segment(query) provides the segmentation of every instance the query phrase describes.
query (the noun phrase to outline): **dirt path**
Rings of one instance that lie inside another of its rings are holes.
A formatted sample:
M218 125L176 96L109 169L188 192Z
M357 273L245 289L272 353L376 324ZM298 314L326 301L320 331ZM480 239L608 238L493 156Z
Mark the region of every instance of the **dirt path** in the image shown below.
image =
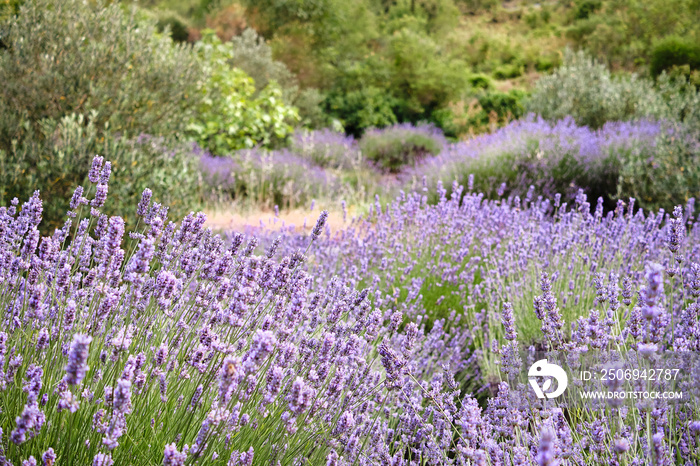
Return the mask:
M232 208L228 210L222 209L206 211L207 217L206 225L215 230L234 231L253 231L265 228L266 229L277 230L293 226L295 231L302 232L311 232L321 212L320 208L316 207L313 211L308 209L303 210L297 209L286 211L280 211L277 217L273 211L245 211ZM329 211L328 223L332 231L337 231L348 225L352 217L349 213L344 223L342 211Z

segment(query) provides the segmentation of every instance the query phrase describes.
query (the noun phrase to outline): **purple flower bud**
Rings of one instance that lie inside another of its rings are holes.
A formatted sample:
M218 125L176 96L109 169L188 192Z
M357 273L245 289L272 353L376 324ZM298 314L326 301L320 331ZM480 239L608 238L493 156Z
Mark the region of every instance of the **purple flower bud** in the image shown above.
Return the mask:
M690 431L695 435L696 435L700 434L700 421L692 421L689 426Z
M196 409L199 403L203 390L203 385L199 384L195 391L193 394L190 402L190 406L192 409Z
M81 205L87 205L88 202L86 198L83 197L84 189L82 186L78 186L75 190L70 202L70 208L74 210Z
M114 409L119 412L127 414L130 413L132 408L131 403L131 381L123 379L119 379L117 382L117 386L114 392Z
M112 466L114 465L114 461L112 458L110 454L98 453L94 456L92 466Z
M281 237L276 237L270 245L266 253L266 256L269 260L273 257L277 250L281 241Z
M23 406L25 407L20 417L16 417L16 427L11 433L10 439L14 443L18 445L36 436L43 426L46 420L44 413L40 410L35 402Z
M341 416L333 432L334 435L340 435L349 431L353 428L355 424L355 420L351 411L345 411Z
M111 161L106 161L100 175L100 178L99 183L102 184L108 184L109 179L111 174Z
M625 438L616 438L614 442L614 449L616 453L621 454L626 452L629 450L630 446L629 440Z
M167 444L164 451L163 466L184 466L187 459L187 454L184 452L179 452L175 443Z
M36 347L37 351L42 351L48 346L49 342L49 334L48 330L44 327L39 331L37 339L37 343Z
M148 213L148 209L152 195L152 191L147 188L143 191L141 199L137 207L137 216L145 217Z
M508 302L503 304L503 311L502 322L504 326L505 332L505 338L510 341L516 340L517 336L514 320L513 309L512 304Z
M107 199L108 189L108 185L104 184L98 184L96 190L95 197L91 202L91 206L97 208L103 207Z
M219 399L223 405L227 404L230 398L231 391L234 390L241 375L241 363L240 359L228 355L224 360L220 370L219 391Z
M50 448L42 454L42 458L43 464L45 466L53 466L55 462L56 459L56 455L53 448Z
M540 441L538 451L535 459L538 466L549 466L555 464L555 453L554 436L551 430L545 427L540 436Z
M76 385L80 384L89 368L86 365L88 354L89 345L92 340L92 337L82 334L76 334L71 344L69 355L69 361L65 369L66 373L64 380L70 385Z
M60 412L64 410L67 410L74 414L79 408L79 400L76 396L75 397L69 389L62 391L59 399L57 411Z
M92 166L88 174L89 181L93 183L97 183L100 178L100 173L104 161L103 157L96 155L92 161Z
M321 234L326 223L328 216L328 211L322 211L312 232L311 236L312 240L317 239Z
M658 350L658 346L654 343L643 343L639 342L637 346L637 349L642 356L646 358L648 358L654 354Z

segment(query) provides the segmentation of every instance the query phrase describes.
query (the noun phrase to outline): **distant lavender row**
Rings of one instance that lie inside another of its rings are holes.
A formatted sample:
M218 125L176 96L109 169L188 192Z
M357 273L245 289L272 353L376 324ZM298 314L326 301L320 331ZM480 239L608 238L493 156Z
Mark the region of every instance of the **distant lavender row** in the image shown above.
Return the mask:
M606 123L600 130L594 130L584 126L577 126L572 117L555 122L549 122L532 114L523 119L515 121L491 134L479 136L471 140L450 144L443 154L428 161L424 170L460 162L461 160L483 156L493 156L502 153L517 153L522 156L532 155L533 150L541 152L543 157L552 156L559 154L573 154L582 161L592 163L606 157L611 150L628 149L637 149L641 146L651 144L652 146L661 129L660 123L651 121L617 122Z
M250 199L259 204L272 206L277 204L294 207L306 204L315 198L343 198L349 201L353 198L362 202L366 196L382 191L386 182L381 182L377 163L368 160L361 151L359 142L349 136L326 129L318 131L298 131L293 135L289 149L275 150L254 149L240 151L225 157L214 156L195 146L194 153L199 158L204 180L215 194L240 199ZM446 145L445 137L434 126L415 126L404 124L368 132L367 138L384 135L401 139L402 135L418 134L436 140L439 147Z
M418 167L406 170L405 179L419 179L425 175L433 182L439 179L448 184L455 180L467 184L468 174L475 174L481 183L478 187L493 198L499 186L502 192L524 196L530 186L534 185L538 193L550 196L560 193L570 201L580 187L594 197L616 195L618 176L624 164L641 156L645 158L654 156L658 137L665 131L673 131L661 123L649 121L621 122L606 123L599 131L576 125L572 117L553 123L531 115L526 118L514 122L492 134L480 136L472 140L451 144L437 157L428 159Z
M251 191L248 186L266 178L278 194L286 187L285 203L300 205L312 198L324 196L342 198L359 191L364 195L395 193L400 185L414 190L417 181L425 175L432 184L441 179L448 187L455 180L467 186L469 175L476 175L477 188L492 199L502 194L525 195L532 185L538 194L551 197L560 192L566 200L572 200L580 188L594 198L604 196L606 209L614 207L615 197L637 196L640 204L656 208L667 203L679 202L693 194L696 162L700 159L700 144L690 129L661 122L641 121L608 123L598 130L577 126L571 117L552 123L531 115L490 134L449 144L439 130L431 126L398 125L380 130L369 130L361 141L328 130L295 133L289 150L267 152L256 150L239 152L228 160L202 156L202 167L208 181L226 191L236 190L239 196ZM682 183L669 186L674 166L682 176ZM385 171L395 172L398 176L380 176Z
M328 197L341 190L342 182L338 176L314 164L307 159L288 150L278 151L247 150L238 152L234 157L224 157L214 156L197 148L194 152L199 156L203 179L213 196L220 196L227 200L232 198L249 200L260 206L271 207L275 205L293 207L310 202L313 198Z

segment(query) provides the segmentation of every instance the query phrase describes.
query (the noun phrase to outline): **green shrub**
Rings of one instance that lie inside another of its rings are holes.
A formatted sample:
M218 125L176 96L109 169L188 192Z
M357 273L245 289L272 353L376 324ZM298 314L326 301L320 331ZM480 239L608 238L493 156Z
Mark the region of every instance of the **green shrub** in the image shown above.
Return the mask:
M256 93L254 82L243 70L231 67L230 63L233 58L233 49L230 43L223 43L217 38L212 30L206 30L201 41L197 43L196 48L206 66L206 79L202 84L199 91L202 97L197 116L188 127L189 132L201 146L216 154L228 153L234 150L253 147L259 145L267 146L288 136L293 130L291 123L298 119L298 114L295 108L284 103L281 89L273 80L264 88Z
M644 93L653 92L652 86L645 81L640 81L638 86L623 80L615 80L606 67L587 56L583 52L573 53L567 51L563 65L552 74L541 78L536 85L527 109L549 120L559 120L571 115L578 124L598 128L608 121L625 120L634 116L630 111L634 112L637 102L644 98Z
M434 121L433 112L446 107L448 103L458 99L467 86L467 76L464 65L458 61L447 58L440 45L429 36L407 29L403 29L392 36L386 52L386 60L390 65L390 76L387 89L395 99L393 110L399 121L404 122Z
M649 63L656 39L672 35L686 37L697 42L700 32L700 20L697 0L578 0L572 16L572 23L569 29L569 37L574 40L576 46L586 50L597 58L616 68L638 69L641 63Z
M338 131L344 131L342 123L324 112L324 103L325 97L318 89L308 88L300 91L293 100L294 106L298 109L300 126L310 129L319 129L331 127Z
M282 89L285 96L291 100L298 90L298 85L294 76L288 69L284 63L274 60L272 56L272 51L265 41L263 37L259 36L254 29L248 28L241 35L232 37L231 41L232 56L230 61L231 65L244 71L253 79L257 91L261 91L274 80Z
M651 52L650 69L652 75L656 77L660 75L663 71L670 71L674 66L683 65L688 65L691 70L696 70L700 69L700 43L686 38L682 38L678 36L668 36L657 42Z
M493 90L480 91L474 94L472 104L469 111L467 112L465 124L471 132L478 133L493 130L497 127L519 118L524 115L524 104L527 94L523 91L516 89L511 89L510 91L504 92ZM455 131L458 133L465 133L464 128Z
M536 113L549 120L559 120L571 115L578 124L598 128L607 122L645 118L681 121L691 126L700 123L700 97L695 86L679 79L674 79L662 73L656 84L650 80L641 78L633 74L624 74L614 77L607 68L581 52L576 53L566 52L563 66L552 74L541 78L536 84L532 96L527 105L528 111Z
M395 173L401 170L405 166L414 164L427 156L439 154L443 147L444 141L441 134L432 127L424 126L414 127L410 125L404 124L387 128L383 130L372 130L365 133L360 141L360 148L364 157L373 162L384 171Z
M493 74L496 79L503 80L515 78L520 77L523 73L523 67L518 64L513 63L511 64L505 64L498 67L494 70Z
M20 6L23 0L2 0L0 3L0 21L4 21L8 19L13 15L17 14ZM0 49L2 46L2 41L0 38Z
M474 15L478 13L491 10L498 6L499 2L496 0L456 0L455 2L458 7L464 12L468 14Z
M182 215L199 206L201 196L198 167L198 158L192 155L188 145L168 139L144 135L130 139L114 136L97 126L98 117L95 112L88 118L78 115L69 115L59 121L47 120L40 123L42 134L33 134L7 151L0 151L0 205L8 205L11 198L27 199L35 189L40 189L44 200L44 233L51 233L53 228L62 225L71 195L77 185L85 183L91 158L98 153L112 162L112 174L107 202L102 211L108 213L121 215L125 212L131 212L142 191L147 187L153 191L154 199L169 206L174 215Z
M493 89L493 83L492 79L487 76L488 75L478 73L473 75L469 76L467 80L470 86L474 89L482 89L487 91Z
M509 119L516 119L521 117L524 113L524 108L523 101L525 97L525 92L515 89L506 93L498 91L493 91L484 93L478 96L479 103L484 111L488 114L494 112L500 118L509 117Z
M107 123L110 131L131 134L174 134L183 130L192 115L197 102L197 82L205 74L196 56L189 47L174 45L170 38L157 33L156 23L133 10L127 13L117 4L91 6L82 0L29 0L21 6L19 14L3 25L3 41L8 48L0 50L0 81L4 84L0 90L0 149L9 150L14 139L20 141L30 134L41 136L40 124L45 118L57 120L71 113L87 114L94 109L97 113L94 126L101 131Z
M555 67L555 60L545 56L540 56L536 58L535 66L535 70L539 72L547 72L551 70Z
M328 113L341 120L349 134L358 135L366 128L386 126L396 121L416 123L421 121L440 122L437 113L443 113L450 103L457 101L468 87L468 73L464 64L457 60L452 60L435 40L417 28L405 26L393 33L387 40L385 46L357 61L344 62L338 70L338 78L327 94L326 107Z
M656 81L656 90L662 103L658 109L650 109L650 113L657 115L661 119L682 122L687 126L691 128L700 128L700 90L697 86L690 82L683 76L674 77L663 72Z
M636 198L640 206L648 210L653 210L686 203L690 197L697 198L700 191L700 147L697 142L699 135L697 130L693 133L678 124L674 129L663 134L657 139L655 147L646 147L641 150L628 154L621 168L616 197L624 199L630 197Z
M281 87L284 102L297 108L299 115L300 123L304 126L314 128L326 127L332 123L323 113L322 105L324 97L315 88L300 89L296 78L283 63L273 58L271 48L265 41L263 37L258 35L254 29L248 28L242 34L231 39L232 53L231 65L244 71L254 80L256 92L260 92L275 81Z
M372 86L360 89L345 93L340 89L334 91L326 97L325 104L328 113L340 119L347 133L357 137L369 127L385 127L397 122L397 118L393 111L394 99L382 89Z
M574 18L580 20L589 18L590 15L602 7L602 0L581 0L576 3L574 14Z
M158 30L162 32L167 29L172 40L176 42L186 42L190 39L189 31L189 27L184 19L176 14L167 12L159 16L157 23Z

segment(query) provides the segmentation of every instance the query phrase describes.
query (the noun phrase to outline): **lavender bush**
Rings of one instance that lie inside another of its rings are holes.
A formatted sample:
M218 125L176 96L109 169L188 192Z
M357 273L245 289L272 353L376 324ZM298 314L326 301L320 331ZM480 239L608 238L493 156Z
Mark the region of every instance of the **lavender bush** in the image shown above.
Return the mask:
M205 151L197 150L200 161L200 168L211 199L217 202L227 203L233 201L270 208L274 206L293 208L303 205L307 205L314 199L345 199L349 202L364 203L368 196L380 190L378 174L369 169L357 153L357 159L347 159L350 167L335 167L321 163L311 154L319 148L313 140L317 137L312 135L306 141L310 144L297 153L287 150L270 151L262 149L239 151L230 156L213 156ZM332 149L336 155L340 154L338 150Z
M380 129L371 129L365 132L359 144L364 156L376 167L386 172L397 173L407 166L412 166L421 160L432 155L436 155L440 153L447 143L442 131L431 125L423 125L415 126L411 124L403 123Z
M291 151L321 167L350 170L363 163L363 159L359 151L358 145L355 139L342 133L328 129L313 131L299 130L292 135L291 147Z
M450 143L434 127L401 125L383 130L369 131L359 142L332 131L300 132L295 134L289 150L273 151L254 150L235 153L229 158L215 159L205 154L201 157L205 178L222 199L244 199L269 207L276 205L295 207L308 204L310 199L321 198L336 201L340 199L367 207L376 193L386 202L403 189L417 190L424 175L432 185L439 179L449 187L454 180L465 186L475 179L473 188L492 199L510 195L524 197L533 185L536 193L550 198L560 192L566 202L572 202L581 188L592 199L603 197L605 209L614 209L617 200L635 196L638 206L655 209L684 202L700 191L700 173L697 168L700 156L697 131L688 126L666 122L644 121L606 123L600 130L577 125L571 117L552 123L531 115L491 134L464 141ZM386 155L391 173L382 170L377 161ZM436 194L431 192L429 202L437 202Z
M593 199L603 196L607 209L614 209L616 200L632 196L637 197L639 206L655 209L681 202L695 195L698 189L696 163L698 156L697 135L688 127L648 121L606 123L599 131L576 125L571 117L552 123L531 115L493 133L450 145L437 157L427 159L414 169L407 170L402 176L409 185L418 181L425 175L433 182L439 179L448 184L456 180L465 185L469 184L469 176L475 176L477 189L493 199L505 194L524 197L532 185L537 193L549 197L560 193L570 202L581 188ZM644 180L644 184L635 186L636 179Z

